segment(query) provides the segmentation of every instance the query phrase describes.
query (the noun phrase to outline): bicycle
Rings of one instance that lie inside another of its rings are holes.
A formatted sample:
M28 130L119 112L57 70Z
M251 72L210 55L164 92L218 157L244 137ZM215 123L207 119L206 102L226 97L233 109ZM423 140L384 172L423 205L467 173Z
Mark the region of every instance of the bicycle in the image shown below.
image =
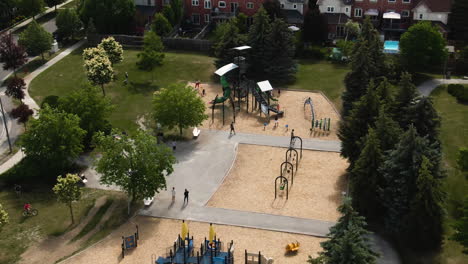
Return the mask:
M32 216L36 216L38 214L38 210L36 209L32 209L28 210L23 210L22 216L23 215L25 217Z

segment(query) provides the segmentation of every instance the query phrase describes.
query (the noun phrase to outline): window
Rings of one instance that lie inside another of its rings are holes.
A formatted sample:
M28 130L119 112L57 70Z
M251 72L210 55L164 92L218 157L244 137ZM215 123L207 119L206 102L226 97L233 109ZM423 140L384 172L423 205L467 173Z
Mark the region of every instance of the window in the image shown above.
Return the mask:
M294 4L293 7L293 9L297 9L297 4Z
M192 0L192 6L199 6L199 0Z
M196 25L200 24L200 15L198 14L192 14L192 20L193 24L197 24Z
M410 15L410 11L408 10L402 10L401 15L403 17L409 17Z
M423 14L419 14L419 19L423 19Z
M360 8L355 8L354 11L354 16L357 17L362 17L362 9Z
M406 3L410 3L412 1L410 0L404 0L401 2Z
M370 0L370 2L377 2L379 0Z
M204 8L207 9L211 9L211 0L204 0Z
M395 3L397 1L395 0L388 0L389 3Z
M226 3L223 1L219 1L218 6L220 8L225 8L226 7Z
M345 36L345 27L343 26L337 26L336 31L336 36L341 37Z
M330 13L334 13L334 7L332 6L328 6L327 8L327 12Z
M151 6L151 0L147 0L147 5L150 6Z
M252 2L247 2L247 9L253 9L254 7L254 3Z
M388 8L387 12L395 12L395 10L389 9Z
M284 9L284 5L285 4L281 3L281 8Z
M347 13L349 12L349 8L347 6L345 9L346 14Z
M210 21L210 15L208 14L204 14L204 19L205 23L209 23Z

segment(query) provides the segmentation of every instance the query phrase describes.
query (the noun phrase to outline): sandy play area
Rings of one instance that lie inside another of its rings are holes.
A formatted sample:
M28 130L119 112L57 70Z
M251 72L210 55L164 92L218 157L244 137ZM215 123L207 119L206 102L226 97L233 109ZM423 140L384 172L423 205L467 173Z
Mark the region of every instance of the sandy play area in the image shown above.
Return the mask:
M247 133L266 134L280 136L289 136L291 129L295 129L296 134L304 138L315 138L333 140L337 140L336 132L338 127L339 116L331 104L322 94L314 92L288 91L282 90L279 98L276 89L273 93L275 98L279 99L278 103L281 111L285 112L284 116L279 119L279 124L278 128L274 128L274 122L275 114L271 112L270 121L264 132L264 123L269 121L264 114L260 115L260 110L257 109L252 112L252 99L249 94L249 113L246 112L246 102L242 100L241 111L237 111L235 127L236 131ZM217 95L222 96L222 89L220 84L201 84L200 93L202 89L205 89L206 94L203 98L208 107L206 112L209 116L209 119L204 121L202 127L206 129L225 130L229 130L229 126L233 119L232 108L229 104L229 100L225 101L225 125L222 124L222 104L217 104L214 113L214 122L211 121L212 111L211 104L209 104ZM313 103L316 119L331 118L331 122L330 131L323 131L317 128L310 134L311 122L311 110L308 104L304 111L304 101L310 97ZM290 127L288 132L285 127L286 123ZM193 86L195 84L188 84Z
M297 174L294 175L294 182L290 187L288 200L281 198L274 199L275 193L274 182L276 177L280 175L280 166L285 158L286 148L278 148L272 147L240 144L234 165L221 186L209 201L208 206L290 216L331 221L336 221L340 214L335 210L341 202L342 193L346 188L345 171L348 166L347 161L340 157L339 153L304 150Z
M121 251L120 247L122 235L128 235L135 231L135 225L131 223L125 224L105 239L98 244L61 263L74 264L90 263L109 264L119 263L120 264L150 264L152 258L165 254L166 250L173 242L177 237L181 229L181 221L163 219L147 217L135 217L132 222L139 225L140 237L138 248L134 249L121 260ZM224 242L234 241L235 263L243 263L244 257L244 250L246 249L250 252L258 252L259 250L268 257L274 259L274 263L281 264L304 264L308 258L308 255L316 256L317 252L321 250L319 243L325 239L308 236L244 228L218 225L220 226L215 226L216 235ZM195 244L199 245L205 237L208 237L209 231L209 223L188 222L189 230L190 234L194 236ZM301 242L301 247L297 255L291 256L285 256L284 245L297 241Z

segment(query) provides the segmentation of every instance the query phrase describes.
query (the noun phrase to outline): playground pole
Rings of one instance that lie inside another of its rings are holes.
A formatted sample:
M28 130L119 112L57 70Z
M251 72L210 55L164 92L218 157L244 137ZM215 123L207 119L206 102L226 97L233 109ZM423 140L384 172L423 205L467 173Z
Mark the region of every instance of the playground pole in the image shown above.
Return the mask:
M223 127L225 124L225 109L224 100L222 104L223 108L223 112L222 110L223 116Z

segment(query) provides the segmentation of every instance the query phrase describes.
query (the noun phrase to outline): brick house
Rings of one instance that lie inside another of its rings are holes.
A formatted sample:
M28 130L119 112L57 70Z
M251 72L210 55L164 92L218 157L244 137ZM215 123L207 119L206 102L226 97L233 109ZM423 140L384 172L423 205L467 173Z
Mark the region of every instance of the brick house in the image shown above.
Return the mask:
M321 13L325 15L327 21L328 27L328 39L340 38L345 36L345 30L344 25L350 20L353 0L318 0L317 4Z

